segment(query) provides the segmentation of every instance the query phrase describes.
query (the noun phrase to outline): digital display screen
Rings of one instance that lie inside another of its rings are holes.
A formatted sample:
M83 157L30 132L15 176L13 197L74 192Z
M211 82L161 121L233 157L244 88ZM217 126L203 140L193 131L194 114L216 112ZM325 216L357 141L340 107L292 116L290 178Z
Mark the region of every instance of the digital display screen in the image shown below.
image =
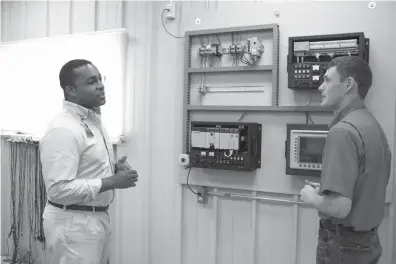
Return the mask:
M322 154L323 150L326 140L326 138L322 137L300 137L300 143L299 162L316 163L322 163Z

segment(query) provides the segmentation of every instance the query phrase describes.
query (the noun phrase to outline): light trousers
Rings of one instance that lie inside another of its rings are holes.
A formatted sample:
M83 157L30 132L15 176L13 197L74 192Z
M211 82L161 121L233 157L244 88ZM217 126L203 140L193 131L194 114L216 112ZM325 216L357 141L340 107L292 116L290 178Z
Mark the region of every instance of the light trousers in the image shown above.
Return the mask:
M106 264L110 263L109 257L110 253L111 224L108 212L95 212L71 210L64 210L47 204L43 214L43 224L46 242L46 247L44 260L44 264Z

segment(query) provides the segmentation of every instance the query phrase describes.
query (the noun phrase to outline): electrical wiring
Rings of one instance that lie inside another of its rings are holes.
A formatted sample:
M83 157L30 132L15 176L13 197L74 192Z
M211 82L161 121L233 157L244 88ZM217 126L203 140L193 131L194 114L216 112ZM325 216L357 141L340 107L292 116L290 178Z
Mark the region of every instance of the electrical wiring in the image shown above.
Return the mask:
M44 243L45 246L45 238L42 218L47 200L45 185L43 177L42 172L41 162L39 158L40 156L39 149L39 145L35 143L36 161L36 173L35 182L35 188L36 192L35 196L38 201L37 200L36 207L37 212L36 221L36 226L37 240Z
M9 239L12 235L13 245L13 251L11 257L12 263L22 262L23 258L21 253L21 249L19 245L19 239L21 238L23 219L22 213L23 213L22 207L24 195L24 181L21 175L21 160L18 159L21 153L20 149L20 142L11 142L10 147L11 156L10 154L11 173L10 178L11 176L11 189L11 229L9 235Z
M220 36L216 35L217 40L219 45L221 46L221 42L219 37Z
M244 46L242 53L241 58L240 56L240 61L245 64L250 66L254 65L247 59L249 58L246 58L245 52L245 48Z
M218 57L218 62L216 66L217 67L221 67L222 63L222 58L220 57Z
M222 63L222 57L220 56L215 56L215 58L210 54L206 54L206 52L205 52L201 54L200 55L200 67L202 68L221 67ZM221 41L219 37L220 36L211 36L201 35L203 36L199 36L201 47L205 49L211 43L210 41L212 38L212 43L214 43L216 38L219 45L221 48ZM207 37L207 45L205 42Z
M186 38L183 36L176 36L169 32L166 28L164 22L164 17L165 11L167 11L169 10L165 9L162 11L161 18L162 25L166 32L170 35L175 38Z
M310 123L308 121L312 122L311 123L311 124L315 124L314 123L309 113L310 112L306 112L306 124Z
M12 235L13 241L13 248L14 248L12 256L12 261L14 264L18 256L18 240L19 236L17 236L17 231L18 233L16 219L17 219L16 212L16 178L16 169L17 165L16 163L17 159L16 158L17 156L16 149L17 151L16 144L11 144L10 147L10 157L11 173L10 178L11 201L10 205L11 205L10 209L11 215L10 213L11 218L10 221L11 225L11 229L8 237L10 238Z
M12 253L10 255L10 248L7 242L8 254L11 258L11 263L27 263L31 264L35 263L38 257L37 241L44 242L45 240L42 223L42 216L46 201L45 187L41 171L41 165L39 157L39 147L37 141L29 140L12 140L8 140L10 148L10 175L11 191L10 216L11 228L8 239L13 239ZM27 223L28 230L24 229L24 225L25 213L27 219ZM28 236L24 235L24 231L28 231ZM21 246L24 242L29 244L26 246ZM25 236L28 240L21 241Z
M197 195L200 195L198 193L193 191L190 186L189 183L189 178L191 170L191 166L190 166L187 177L187 185L191 192Z

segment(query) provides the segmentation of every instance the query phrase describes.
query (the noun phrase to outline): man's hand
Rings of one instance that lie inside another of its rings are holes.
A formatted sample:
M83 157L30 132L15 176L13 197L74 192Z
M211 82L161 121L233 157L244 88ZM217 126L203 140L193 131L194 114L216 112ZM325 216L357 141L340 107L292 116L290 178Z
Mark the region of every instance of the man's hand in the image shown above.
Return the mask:
M116 164L115 163L116 172L119 172L128 170L132 169L126 161L127 157L128 156L123 156L122 158L118 160Z
M100 193L110 190L117 189L124 189L132 187L135 187L138 180L138 174L135 170L131 169L127 169L127 170L120 171L118 172L114 175L106 178L102 178L102 184L101 188L99 192Z
M315 188L310 185L305 185L303 189L301 191L301 198L304 203L309 204L313 205L316 201L317 200L319 187L317 187Z
M319 194L320 188L320 183L311 182L307 180L305 181L306 185L313 186L311 187L315 188L316 193Z
M306 185L309 185L315 188L318 187L320 187L320 183L312 182L311 182L307 180L305 181Z
M112 177L113 183L113 187L116 189L124 189L132 187L135 187L138 180L138 174L135 170L129 169L127 170L118 172Z

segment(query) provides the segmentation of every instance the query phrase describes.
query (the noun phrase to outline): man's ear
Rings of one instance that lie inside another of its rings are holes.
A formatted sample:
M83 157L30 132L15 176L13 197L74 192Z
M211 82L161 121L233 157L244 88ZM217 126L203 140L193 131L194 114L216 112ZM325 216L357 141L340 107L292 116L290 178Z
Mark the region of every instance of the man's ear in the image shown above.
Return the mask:
M349 93L353 91L355 89L357 89L357 84L353 77L349 77L345 80L346 88L345 93Z
M70 86L66 86L64 89L65 95L67 98L75 98L76 96L76 91L75 87L68 85Z

